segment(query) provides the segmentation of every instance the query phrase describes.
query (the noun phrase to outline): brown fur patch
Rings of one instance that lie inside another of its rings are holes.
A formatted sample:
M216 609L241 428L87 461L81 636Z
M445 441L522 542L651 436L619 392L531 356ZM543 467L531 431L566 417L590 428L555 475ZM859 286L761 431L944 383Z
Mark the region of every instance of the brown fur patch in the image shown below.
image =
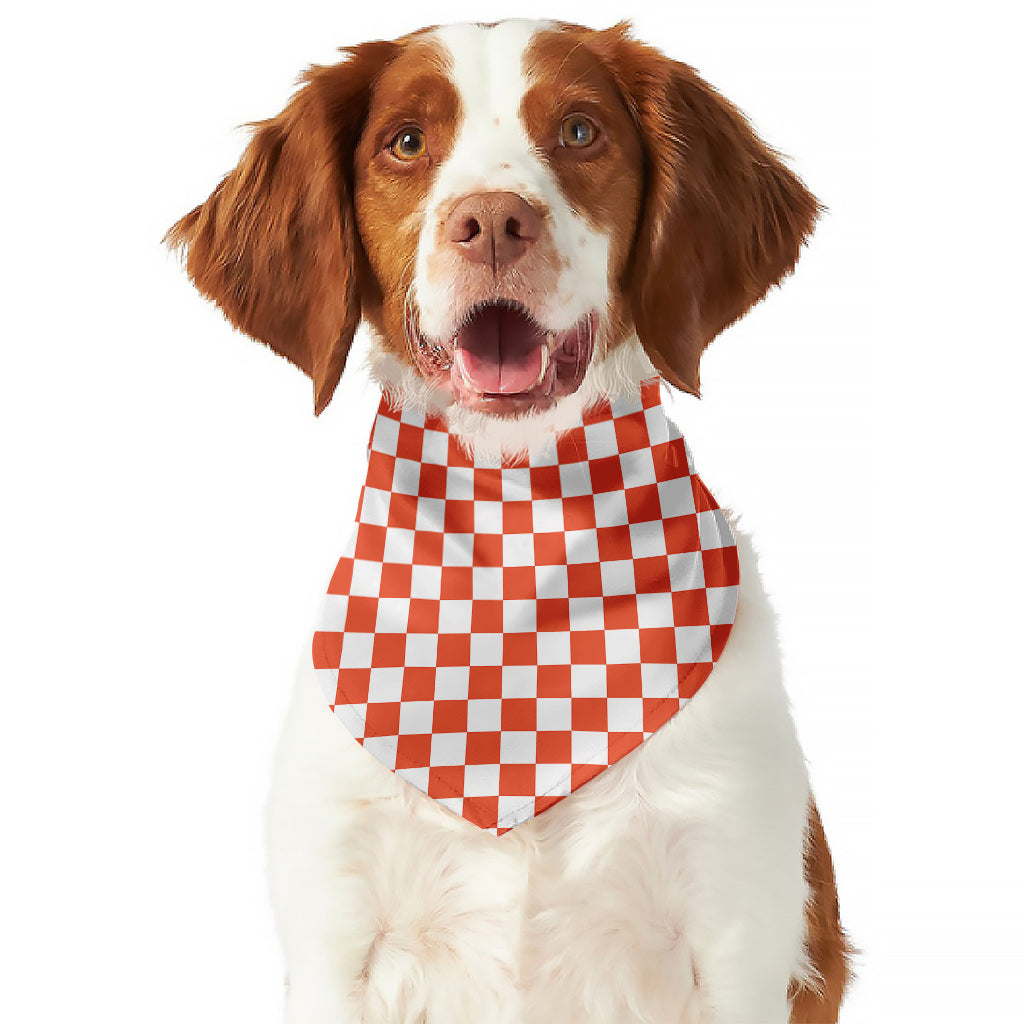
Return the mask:
M690 68L628 37L626 24L594 33L572 26L565 31L582 33L579 42L606 63L640 132L644 154L643 211L635 241L628 290L629 303L638 335L658 369L675 385L695 393L699 392L699 359L707 344L790 272L819 212L816 200L770 148L757 137L743 115Z
M235 326L274 349L306 372L314 380L316 413L325 408L339 380L361 314L356 262L359 245L352 209L351 156L363 124L375 78L402 48L400 43L376 42L350 48L347 61L330 67L312 67L303 77L303 86L279 116L254 125L254 134L237 167L225 177L207 201L174 224L164 240L185 252L189 276L202 293L216 302Z
M438 167L452 150L461 113L460 99L449 77L447 60L438 44L429 38L414 39L380 77L373 94L365 130L356 151L354 161L356 217L366 256L363 279L363 315L376 329L383 343L397 353L405 353L405 299L413 278L425 203ZM401 128L413 124L426 134L427 156L407 164L399 163L387 150L388 143Z
M519 109L527 133L548 164L570 206L586 218L594 229L610 235L609 274L611 301L604 333L611 346L625 339L631 331L631 319L626 303L625 278L640 212L643 187L643 155L640 135L608 66L583 43L593 32L567 25L559 30L538 33L524 53L524 69L529 85ZM583 114L596 124L599 133L593 145L578 150L559 145L560 124L570 114Z
M817 987L793 987L790 993L792 1004L790 1024L834 1024L838 1020L839 1008L850 979L850 959L854 951L840 922L839 905L832 859L816 804L812 799L809 806L808 827L805 843L805 877L810 889L810 897L805 911L807 928L807 953L818 980Z

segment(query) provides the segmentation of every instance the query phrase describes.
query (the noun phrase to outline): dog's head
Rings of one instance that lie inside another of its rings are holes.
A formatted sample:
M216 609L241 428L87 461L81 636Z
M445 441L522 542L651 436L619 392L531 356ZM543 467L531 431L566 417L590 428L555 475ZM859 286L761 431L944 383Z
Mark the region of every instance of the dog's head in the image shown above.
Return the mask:
M599 32L560 23L512 22L458 25L352 47L339 65L312 68L282 114L259 124L240 162L207 200L171 228L168 240L186 250L188 270L198 289L218 303L235 325L291 360L314 380L316 412L326 407L338 382L360 320L370 323L378 375L391 385L430 394L439 406L505 420L553 409L635 337L659 372L675 386L697 392L699 359L706 345L791 270L818 211L815 200L734 107L687 67L631 39L623 25Z

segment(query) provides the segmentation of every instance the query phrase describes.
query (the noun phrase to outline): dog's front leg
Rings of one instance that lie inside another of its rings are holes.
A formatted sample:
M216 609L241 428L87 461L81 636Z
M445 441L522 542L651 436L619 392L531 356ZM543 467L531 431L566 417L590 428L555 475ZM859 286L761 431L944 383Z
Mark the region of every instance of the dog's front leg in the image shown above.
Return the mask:
M352 863L357 851L360 802L383 798L370 788L359 794L359 759L352 765L352 747L359 748L334 719L308 664L299 673L276 759L268 809L268 863L272 899L288 971L285 1020L290 1024L344 1024L363 1020L366 964L375 931L373 916Z
M301 670L277 758L270 804L270 868L272 895L289 974L287 1024L478 1024L504 1024L519 1021L518 964L528 850L515 836L494 837L448 812L379 764L335 720L308 664Z
M706 686L648 751L646 801L664 828L674 821L679 843L676 849L682 884L677 891L677 917L690 949L702 1005L700 1024L786 1024L790 1018L790 985L808 981L810 973L805 946L807 886L803 862L810 792L806 769L783 687L774 612L764 590L749 537L735 527L742 580L738 611L732 635Z

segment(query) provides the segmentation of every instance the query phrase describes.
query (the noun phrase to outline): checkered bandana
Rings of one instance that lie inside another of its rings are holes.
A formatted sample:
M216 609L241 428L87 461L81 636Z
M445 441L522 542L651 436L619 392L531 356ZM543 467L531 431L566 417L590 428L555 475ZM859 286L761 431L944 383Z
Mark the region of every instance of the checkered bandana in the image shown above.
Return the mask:
M661 406L658 381L651 380L634 396L595 406L545 455L499 466L470 458L440 418L381 402L370 440L368 468L353 534L331 580L319 629L313 637L313 660L332 709L365 749L413 785L480 827L499 834L552 806L629 752L675 715L707 679L727 640L735 615L739 577L735 543L723 513L693 469L688 448Z

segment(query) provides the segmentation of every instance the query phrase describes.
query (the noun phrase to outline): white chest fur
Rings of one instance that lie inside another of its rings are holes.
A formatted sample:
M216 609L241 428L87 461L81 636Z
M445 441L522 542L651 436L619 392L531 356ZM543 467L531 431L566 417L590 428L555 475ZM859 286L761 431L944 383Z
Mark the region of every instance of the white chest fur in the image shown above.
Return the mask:
M773 613L762 588L749 538L736 529L742 581L734 632L711 678L686 710L642 746L561 804L498 838L450 814L390 772L343 732L324 701L306 656L279 750L270 807L270 861L272 893L289 969L288 1020L293 1024L338 1024L342 1022L688 1021L783 1022L788 1019L786 994L790 979L805 977L803 843L809 792L805 769L783 691Z

